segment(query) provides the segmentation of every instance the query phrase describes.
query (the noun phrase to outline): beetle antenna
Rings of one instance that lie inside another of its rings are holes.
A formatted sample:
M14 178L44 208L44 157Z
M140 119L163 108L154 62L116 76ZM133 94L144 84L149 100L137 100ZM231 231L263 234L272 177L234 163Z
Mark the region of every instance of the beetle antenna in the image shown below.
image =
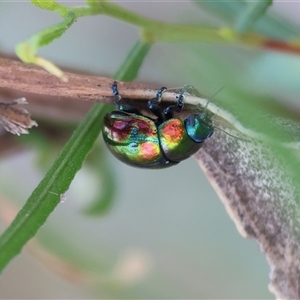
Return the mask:
M211 100L208 100L204 108L205 109L207 109L208 105L215 96L225 88L225 86L223 86L217 90L212 96L210 99Z
M220 88L218 89L220 90L218 90L212 95L211 99L212 99L220 92L225 88L225 85Z
M214 127L214 128L219 130L225 133L229 136L242 141L249 142L251 141L243 138L241 138L231 134L224 130L218 127ZM204 110L206 110L208 106L208 105L213 98L226 87L224 86L223 85L220 89L215 92L211 98L211 100L208 100L204 108Z
M219 127L214 127L214 128L219 130L225 133L229 136L242 141L246 142L250 142L250 140L242 138L236 136L231 134L224 130Z

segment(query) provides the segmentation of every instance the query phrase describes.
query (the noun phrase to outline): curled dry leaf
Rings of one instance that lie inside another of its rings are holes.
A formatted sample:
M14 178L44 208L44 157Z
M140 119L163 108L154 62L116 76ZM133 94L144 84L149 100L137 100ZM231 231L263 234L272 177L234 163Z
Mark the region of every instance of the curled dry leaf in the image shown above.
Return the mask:
M269 289L280 299L300 299L300 208L299 177L298 173L300 162L298 142L294 141L289 143L268 137L243 127L234 117L211 103L208 107L214 114L218 126L240 138L236 138L216 128L214 135L205 141L204 145L195 156L222 200L229 214L235 223L239 231L243 236L255 239L259 244L261 249L266 255L271 268ZM287 126L299 132L299 125L286 121Z
M27 129L33 126L37 126L37 123L31 119L30 115L27 110L24 109L17 106L19 104L27 104L26 98L20 98L10 102L0 102L0 123L7 131L17 135L24 134L29 134Z

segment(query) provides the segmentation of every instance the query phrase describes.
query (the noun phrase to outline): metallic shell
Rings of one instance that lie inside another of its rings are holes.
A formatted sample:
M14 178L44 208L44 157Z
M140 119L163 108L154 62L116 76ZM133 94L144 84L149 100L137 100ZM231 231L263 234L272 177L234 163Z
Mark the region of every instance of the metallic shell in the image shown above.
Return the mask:
M171 119L166 121L159 126L159 136L162 148L166 157L171 160L179 162L190 157L192 155L196 153L201 147L203 143L196 143L190 138L186 132L185 126L184 122L180 119L176 118Z
M103 137L113 155L114 155L123 162L130 165L143 168L163 168L169 166L169 162L162 153L156 126L153 120L145 116L127 113L119 111L114 111L104 117Z

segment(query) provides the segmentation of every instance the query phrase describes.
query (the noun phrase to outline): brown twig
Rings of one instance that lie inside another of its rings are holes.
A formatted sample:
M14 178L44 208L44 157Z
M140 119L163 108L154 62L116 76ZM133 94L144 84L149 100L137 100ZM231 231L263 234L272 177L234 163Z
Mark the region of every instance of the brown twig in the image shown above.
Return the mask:
M113 82L113 79L104 77L84 75L67 72L64 73L69 79L67 83L61 81L41 68L23 63L15 60L4 58L0 58L0 75L1 79L0 83L0 87L25 93L33 93L39 95L44 95L54 97L57 99L62 98L76 99L82 101L112 103L112 97L111 86ZM144 86L140 84L132 83L120 83L119 88L124 98L139 99L148 99L155 95L155 89L149 89L149 86Z
M68 78L68 82L63 82L43 69L32 65L25 64L19 61L9 58L2 57L0 60L0 93L5 100L12 100L17 98L24 97L28 100L28 111L36 118L48 119L54 121L70 121L79 122L94 102L97 102L113 104L113 100L111 87L113 82L111 78L90 75L80 74L73 72L64 72ZM158 87L126 82L119 82L118 87L123 99L132 99L144 101L141 105L136 104L139 109L145 101L155 96ZM165 102L174 101L174 93L166 92L163 97Z

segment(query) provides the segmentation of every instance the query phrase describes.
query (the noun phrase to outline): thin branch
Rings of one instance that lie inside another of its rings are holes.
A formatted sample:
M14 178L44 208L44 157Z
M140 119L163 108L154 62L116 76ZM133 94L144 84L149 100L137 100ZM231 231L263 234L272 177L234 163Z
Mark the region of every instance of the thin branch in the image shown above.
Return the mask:
M49 119L53 121L72 121L77 122L81 120L93 103L97 102L113 104L113 99L111 87L114 80L110 78L97 76L79 74L74 72L64 72L68 78L68 82L63 82L43 69L39 67L27 64L8 58L0 58L0 95L6 96L6 100L11 100L22 97L27 98L29 104L27 107L29 112L35 117ZM135 83L123 82L119 82L118 85L120 94L124 100L132 99L136 101L137 108L142 108L149 99L155 97L157 90L161 86L152 87L149 84L145 85ZM185 100L186 107L199 105L199 97L188 96ZM175 102L174 92L164 92L163 99L164 102ZM207 99L202 99L201 105L207 104ZM141 104L137 103L140 99Z
M33 93L39 95L43 95L52 96L58 99L63 98L76 99L81 101L113 103L111 87L114 79L98 76L91 76L65 72L65 74L68 78L68 82L63 82L58 79L41 68L26 64L10 59L4 58L0 58L0 87L27 93ZM134 83L119 83L119 89L124 98L139 99L148 99L155 96L156 89ZM170 97L174 97L172 93Z

